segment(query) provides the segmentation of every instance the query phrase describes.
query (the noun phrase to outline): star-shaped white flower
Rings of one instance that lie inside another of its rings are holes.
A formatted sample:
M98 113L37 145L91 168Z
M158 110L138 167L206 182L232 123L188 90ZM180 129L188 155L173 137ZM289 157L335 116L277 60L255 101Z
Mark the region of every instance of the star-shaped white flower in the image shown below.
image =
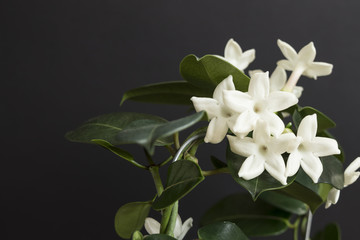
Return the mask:
M360 172L358 171L357 171L360 167L360 157L358 157L345 169L344 174L344 187L346 187L352 184L359 178L360 174ZM335 188L332 188L329 192L327 198L326 205L325 203L325 208L329 208L332 204L336 204L338 201L340 194L340 190Z
M302 119L301 123L299 125L297 133L297 137L299 140L299 145L296 150L292 151L288 157L286 175L289 176L293 176L298 170L301 166L307 175L312 179L316 184L323 171L322 163L319 157L327 156L341 153L336 140L330 138L320 137L316 137L317 129L317 118L316 114L312 114L314 115L309 115Z
M281 134L285 127L283 121L274 113L283 110L297 103L298 100L294 94L282 91L276 91L270 92L268 72L264 73L256 73L251 79L249 85L248 92L245 93L237 90L224 90L224 102L227 107L234 112L240 113L239 117L236 120L235 124L232 129L233 132L241 137L246 136L249 132L253 130L258 119L266 121L269 126L271 133L277 136Z
M287 75L285 69L279 66L277 66L271 75L269 79L270 83L270 92L277 91L279 91L283 89L286 83L287 77ZM300 98L301 95L303 90L303 87L299 86L295 86L292 92L298 98ZM249 71L249 75L251 78L254 74L259 73L263 73L263 71L259 69L255 70L253 70Z
M244 52L242 50L238 43L232 39L230 39L227 43L225 48L224 55L225 60L226 60L236 67L240 70L242 71L247 68L250 63L254 61L255 57L255 50L253 49L248 50Z
M278 40L277 42L280 49L283 54L287 59L281 60L277 62L277 65L282 67L286 70L293 71L287 83L284 88L285 91L291 91L296 84L301 75L308 76L306 77L317 79L318 76L325 76L331 74L333 66L332 64L321 62L314 62L316 54L316 50L312 41L305 46L297 53L290 45L285 42Z
M226 107L223 103L223 90L235 90L232 76L230 75L219 84L215 89L213 94L213 98L197 97L192 97L191 100L197 112L202 111L206 112L210 121L204 141L212 143L218 143L222 141L225 137L229 128L231 129L235 122L239 114L232 111Z
M285 152L291 152L298 144L295 135L292 133L286 133L276 137L271 135L268 124L264 121L260 120L256 123L256 127L253 132L253 138L248 137L242 138L235 136L228 135L229 142L231 151L242 156L247 157L239 170L238 175L246 180L250 180L257 177L265 170L273 177L284 185L287 184L286 180L287 178L285 174L286 169L284 160L281 154Z
M176 221L174 231L174 238L176 238L178 240L182 240L193 224L193 220L192 218L188 218L183 224L179 215L178 214ZM145 223L144 226L146 230L149 234L159 234L160 232L160 228L161 226L159 222L152 218L148 217L145 219Z

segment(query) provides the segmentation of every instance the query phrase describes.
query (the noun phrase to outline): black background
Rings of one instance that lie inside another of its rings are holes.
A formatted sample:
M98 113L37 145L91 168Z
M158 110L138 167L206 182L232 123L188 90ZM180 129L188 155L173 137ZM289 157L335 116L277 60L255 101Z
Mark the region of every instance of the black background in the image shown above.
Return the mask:
M300 104L318 108L332 118L338 125L332 132L343 147L347 157L345 165L359 155L358 138L360 127L358 123L359 91L359 52L360 2L355 0L303 0L299 1L279 0L226 0L222 1L208 0L181 1L177 0L105 0L39 1L2 0L0 4L1 48L1 103L2 115L0 180L1 212L0 239L119 239L114 232L113 223L114 214L121 205L131 201L143 201L151 199L155 191L150 175L98 147L67 142L63 137L66 132L76 127L89 118L105 113L120 111L135 111L156 114L171 120L188 114L187 108L126 102L123 106L119 106L122 95L125 91L145 84L173 80L182 80L177 67L183 57L191 53L201 56L208 54L222 54L229 37L238 41L244 50L255 48L257 58L248 69L260 68L272 72L276 65L276 61L283 58L276 44L278 38L288 42L297 50L309 42L314 41L318 53L316 60L334 64L333 74L315 81L304 77L299 84L305 88ZM319 209L314 218L313 231L322 228L326 223L336 221L341 225L344 240L358 239L359 187L358 183L342 191L339 203L328 210ZM227 176L214 176L209 178L180 203L182 219L193 216L195 226L206 208L227 194L238 191L240 187ZM222 146L211 146L208 151L222 159L224 154ZM128 147L139 158L143 158L140 148ZM199 163L206 168L208 160L204 158ZM195 227L189 235L189 239L195 237ZM158 159L163 157L159 151Z

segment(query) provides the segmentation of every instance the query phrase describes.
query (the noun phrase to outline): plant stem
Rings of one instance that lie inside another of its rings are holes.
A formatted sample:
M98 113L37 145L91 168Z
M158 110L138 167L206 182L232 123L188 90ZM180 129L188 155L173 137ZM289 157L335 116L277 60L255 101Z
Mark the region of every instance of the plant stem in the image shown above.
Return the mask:
M161 221L160 232L162 234L166 233L167 228L169 224L170 216L171 218L172 211L174 204L171 205L164 210L163 213Z
M153 161L152 157L144 147L144 151L148 161L150 165L155 165L154 161Z
M226 166L225 168L221 168L207 171L202 171L202 174L205 176L209 176L217 174L226 173L230 173L229 169Z
M173 206L171 213L170 219L167 226L166 231L165 233L170 236L174 237L174 231L176 223L176 221L178 213L178 201L176 201Z
M159 168L158 166L153 166L149 167L149 169L152 175L155 185L157 191L157 195L160 196L162 193L164 189L162 182L160 177Z
M312 220L312 216L313 216L310 210L308 212L308 218L307 223L305 236L305 240L310 240L310 235Z
M177 151L180 147L179 137L179 133L177 131L173 136L174 140L174 144Z
M299 230L299 228L300 218L299 218L295 221L294 226L293 240L298 240Z

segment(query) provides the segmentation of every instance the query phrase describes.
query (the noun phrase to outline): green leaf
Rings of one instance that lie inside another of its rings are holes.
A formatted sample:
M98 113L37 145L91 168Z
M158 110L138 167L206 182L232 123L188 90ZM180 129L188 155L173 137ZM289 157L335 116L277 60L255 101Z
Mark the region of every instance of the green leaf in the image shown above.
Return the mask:
M271 205L287 212L292 213L298 215L304 215L307 213L308 209L307 205L302 202L298 200L280 193L273 191L266 191L258 198L266 202Z
M340 227L335 223L331 223L327 225L326 226L323 231L318 232L312 240L341 240L341 236Z
M163 234L155 234L147 236L143 239L146 240L176 240L176 239L167 235Z
M141 126L150 126L162 124L168 121L157 116L147 114L127 112L122 112L120 113L113 113L107 114L92 118L73 131L69 131L65 136L68 140L75 142L90 143L95 143L91 140L96 139L101 139L110 143L113 145L118 145L118 141L116 140L118 133L127 128L135 128Z
M136 166L141 168L146 169L146 167L136 162L131 154L126 151L121 149L114 146L110 143L104 140L100 139L93 139L92 142L112 152L118 156L128 161L132 164Z
M135 231L132 236L132 240L143 240L143 236L141 232L139 231Z
M241 166L246 158L232 152L228 146L226 156L229 169L234 180L243 187L250 193L254 200L262 193L266 191L284 188L287 186L282 185L279 181L272 177L269 173L265 171L258 177L250 180L246 180L238 176L238 172ZM291 176L288 180L289 185L295 178Z
M316 113L317 117L318 127L317 131L318 133L330 128L332 128L336 126L335 122L328 117L323 113L311 107L298 107L298 109L295 109L294 113L293 114L293 119L294 125L295 125L297 129L302 119L308 115L312 115L312 114Z
M198 235L201 240L249 240L243 232L236 224L229 222L223 221L225 222L212 223L214 224L207 225L203 227L198 230Z
M130 239L132 235L135 231L140 230L143 226L145 219L148 215L151 208L151 202L133 202L124 205L120 207L115 216L115 230L119 236L126 239Z
M230 75L232 75L233 79L236 89L245 92L247 92L250 79L247 76L234 66L221 58L213 55L207 55L199 59L194 55L189 55L184 58L180 64L180 72L183 78L192 84L198 87L212 92L219 83Z
M204 179L204 176L202 175L200 167L195 163L191 161L185 160L178 160L169 166L167 182L166 187L162 193L155 201L153 204L153 208L156 210L164 209L183 197L193 189L197 185Z
M138 144L142 146L152 155L154 152L154 147L157 145L168 145L172 143L172 138L168 139L167 138L175 133L183 130L190 127L200 121L204 115L204 112L199 112L183 118L168 122L160 124L152 124L148 125L140 124L136 125L136 128L133 124L131 128L125 129L118 133L116 140L118 144Z
M217 169L219 169L227 167L227 164L215 157L216 156L211 156L210 159L213 166Z
M319 180L320 183L327 183L338 189L342 189L344 185L344 172L342 164L336 157L332 156L328 156L326 157L322 157L320 158L323 165L323 172Z
M208 210L201 219L201 225L206 225L222 221L229 221L234 223L248 236L264 236L277 235L287 230L288 226L287 224L291 216L291 214L268 204L260 199L254 202L248 194L238 193L229 196L221 200Z
M187 82L183 81L174 81L172 82L165 82L154 84L144 86L127 91L123 96L121 104L126 100L130 100L144 102L166 104L192 105L190 98L194 96L201 97L212 97L212 91L207 91L201 88L195 86Z

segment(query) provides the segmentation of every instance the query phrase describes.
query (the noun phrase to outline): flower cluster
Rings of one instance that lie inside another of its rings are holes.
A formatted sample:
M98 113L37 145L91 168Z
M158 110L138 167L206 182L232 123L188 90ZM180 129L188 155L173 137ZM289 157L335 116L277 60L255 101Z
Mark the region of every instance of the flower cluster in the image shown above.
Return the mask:
M302 74L314 78L330 74L333 66L327 63L313 62L316 52L312 41L297 53L290 45L278 39L278 45L283 54L288 59L278 61L278 66L269 79L269 73L258 70L250 72L251 77L247 93L235 89L232 75L224 79L214 90L213 98L195 97L191 98L196 111L205 111L210 121L204 142L213 143L220 143L227 135L231 151L246 158L239 171L238 175L246 180L254 179L266 171L283 185L287 185L287 178L296 174L300 167L316 184L324 169L320 157L338 154L341 152L335 139L317 136L317 118L316 114L306 116L302 120L295 134L292 129L286 128L284 122L280 116L280 112L296 105L303 89L295 85ZM254 60L256 50L247 51L242 53L240 46L231 38L225 48L225 59L242 71ZM293 71L286 82L286 70ZM287 162L284 158L284 153L288 153ZM229 130L233 134L228 134Z

